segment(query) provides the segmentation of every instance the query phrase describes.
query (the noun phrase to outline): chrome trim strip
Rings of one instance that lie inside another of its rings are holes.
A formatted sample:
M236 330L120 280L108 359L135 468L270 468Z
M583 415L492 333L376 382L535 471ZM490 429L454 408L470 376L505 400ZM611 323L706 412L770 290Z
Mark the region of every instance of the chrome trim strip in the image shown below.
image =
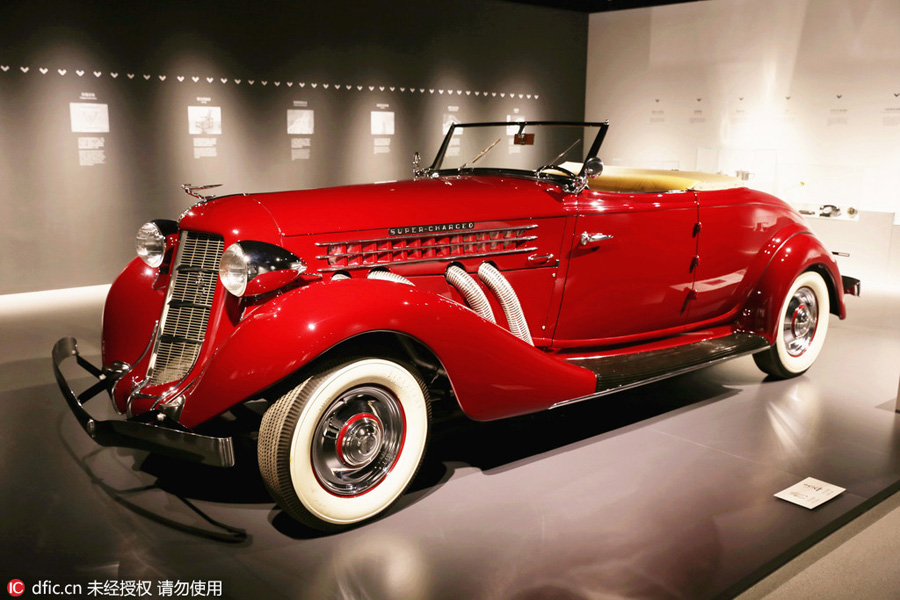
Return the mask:
M470 258L480 258L531 252L537 251L538 247L527 247L519 249L504 251L498 251L482 253L437 257L423 259L405 260L393 262L384 262L356 265L345 265L318 269L318 272L322 273L363 269L369 269L380 266L393 265L402 265L432 262L440 262L457 261Z
M537 224L521 226L478 230L473 229L456 232L450 232L444 233L440 232L423 234L401 235L390 237L359 240L324 242L319 242L314 245L321 247L345 244L358 244L373 243L395 241L403 239L424 239L449 235L467 235L513 231L526 231L537 228Z
M494 240L485 240L467 241L443 244L374 250L369 250L354 252L348 252L333 254L316 256L318 260L336 259L364 255L373 255L404 252L429 250L471 246L478 246L492 244L500 244L507 245L512 243L529 242L537 239L537 236L525 236L516 238L502 238ZM336 243L331 245L345 245L367 243L369 242L354 242L350 243Z

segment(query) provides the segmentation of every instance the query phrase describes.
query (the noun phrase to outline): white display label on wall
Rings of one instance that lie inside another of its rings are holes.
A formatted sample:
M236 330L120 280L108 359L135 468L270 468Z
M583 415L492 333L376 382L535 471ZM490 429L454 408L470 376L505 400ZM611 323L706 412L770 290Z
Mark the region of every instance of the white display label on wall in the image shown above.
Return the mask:
M829 112L827 123L828 127L846 125L850 122L848 117L849 113L848 109L844 108L831 108Z
M311 156L311 138L291 138L291 161L302 160L309 160Z
M209 158L213 158L217 157L217 138L199 137L193 139L194 151L194 159Z
M189 134L194 135L200 134L205 135L218 135L222 134L222 114L221 107L215 106L188 106Z
M374 140L374 154L389 154L390 150L391 138L387 137L383 137L379 138L377 136Z
M836 497L845 491L846 489L809 477L802 481L774 495L776 497L804 507L808 509L812 509Z
M314 132L314 111L306 109L287 109L287 133L293 135L312 135Z
M392 111L371 111L371 134L380 136L387 135L394 135L395 131L395 113Z
M895 127L900 126L900 107L887 107L882 111L883 117L882 124L886 127Z
M749 117L747 110L743 108L738 108L733 111L731 115L731 124L739 124L748 123Z
M79 166L88 167L106 164L105 137L78 137L79 159Z
M73 133L109 133L109 124L108 105L96 103L70 103L70 107L71 129Z

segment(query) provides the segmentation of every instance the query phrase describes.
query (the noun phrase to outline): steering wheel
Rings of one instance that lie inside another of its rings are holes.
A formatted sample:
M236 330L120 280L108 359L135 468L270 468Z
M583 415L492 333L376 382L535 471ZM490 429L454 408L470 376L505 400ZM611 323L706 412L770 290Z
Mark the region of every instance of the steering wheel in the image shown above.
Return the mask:
M575 178L578 176L569 170L561 166L552 164L548 164L542 166L535 171L536 175L540 177L544 176L544 171L547 170L552 169L560 172L566 176L571 178Z

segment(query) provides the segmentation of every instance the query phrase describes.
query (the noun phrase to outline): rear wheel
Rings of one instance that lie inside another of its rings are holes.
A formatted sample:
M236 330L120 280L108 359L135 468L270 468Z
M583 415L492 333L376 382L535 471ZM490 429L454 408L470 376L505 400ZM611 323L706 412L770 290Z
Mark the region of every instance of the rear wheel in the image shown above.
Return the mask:
M308 379L283 396L265 412L260 428L258 455L260 471L270 493L283 510L302 523L320 530L336 530L370 519L385 510L402 494L417 472L424 453L430 416L427 392L421 380L405 367L391 361L369 358L334 366Z
M784 299L781 309L780 325L775 344L768 349L753 356L757 366L767 374L780 379L795 377L805 372L814 362L822 349L828 328L830 306L828 288L822 276L813 271L806 271L796 278Z

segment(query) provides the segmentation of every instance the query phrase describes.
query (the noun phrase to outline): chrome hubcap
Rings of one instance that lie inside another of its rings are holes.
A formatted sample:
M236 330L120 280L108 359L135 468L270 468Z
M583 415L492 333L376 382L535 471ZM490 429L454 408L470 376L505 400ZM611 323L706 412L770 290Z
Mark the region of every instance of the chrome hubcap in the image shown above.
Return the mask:
M804 286L796 290L791 298L784 316L783 331L786 350L790 356L796 357L801 355L808 350L814 337L818 318L818 304L815 294L812 289Z
M393 466L400 453L404 431L403 413L398 400L389 390L378 386L360 386L344 392L329 406L318 425L311 450L313 467L318 480L331 493L341 496L352 496L361 494L378 485Z
M372 462L377 455L382 443L383 435L383 427L377 417L371 414L358 414L351 418L344 426L338 435L336 446L338 459L348 467L362 467Z

